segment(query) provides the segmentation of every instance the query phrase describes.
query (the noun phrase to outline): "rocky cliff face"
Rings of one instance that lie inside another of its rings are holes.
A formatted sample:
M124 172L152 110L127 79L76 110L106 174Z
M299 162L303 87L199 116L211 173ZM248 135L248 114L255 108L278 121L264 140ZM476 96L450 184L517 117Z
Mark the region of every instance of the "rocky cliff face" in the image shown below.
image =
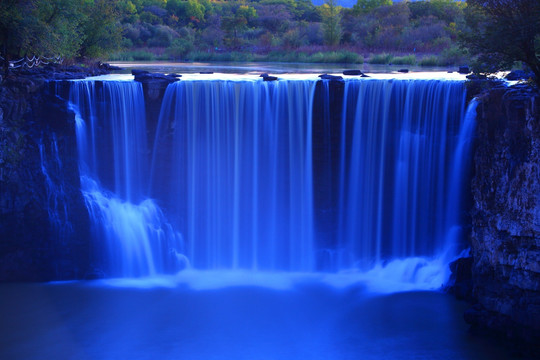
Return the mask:
M89 270L88 215L80 192L74 117L65 103L54 95L45 79L32 76L20 76L6 79L0 87L0 281L38 281L84 277Z
M466 320L475 327L491 329L517 339L523 339L531 344L540 344L540 95L524 88L495 88L483 96L477 110L477 146L474 157L474 171L471 186L473 199L471 241L472 256L473 296L478 304L466 314Z

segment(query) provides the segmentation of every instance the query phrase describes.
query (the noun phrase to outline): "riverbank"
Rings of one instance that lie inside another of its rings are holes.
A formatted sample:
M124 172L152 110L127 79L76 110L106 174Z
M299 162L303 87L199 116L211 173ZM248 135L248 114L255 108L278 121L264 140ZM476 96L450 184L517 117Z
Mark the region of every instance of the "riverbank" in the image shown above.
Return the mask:
M453 49L436 54L432 53L419 54L415 53L391 53L387 52L371 53L367 52L363 53L347 50L298 51L278 50L265 53L257 53L237 51L218 52L206 51L193 51L181 57L171 55L158 49L145 48L127 50L111 55L107 61L113 62L136 61L211 62L272 62L318 64L366 64L381 65L402 65L428 67L437 66L441 67L460 66L468 63L469 59L460 52Z

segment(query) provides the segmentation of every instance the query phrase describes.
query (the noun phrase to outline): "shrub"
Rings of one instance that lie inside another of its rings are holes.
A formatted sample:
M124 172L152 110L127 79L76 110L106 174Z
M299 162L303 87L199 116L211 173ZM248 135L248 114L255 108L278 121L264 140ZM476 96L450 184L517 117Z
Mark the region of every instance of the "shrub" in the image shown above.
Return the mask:
M439 61L438 57L434 55L430 55L430 56L425 57L420 60L419 63L420 66L437 66L439 62Z
M416 57L414 54L398 57L393 57L391 61L392 64L401 65L415 65L417 61L416 62Z
M322 52L318 52L314 54L309 57L308 62L317 63L363 63L363 58L359 55L355 53L348 51L344 51Z
M442 52L439 61L439 65L447 66L452 65L457 65L462 64L468 62L468 53L456 46L445 49Z
M382 54L377 54L373 55L369 58L368 63L373 64L387 64L392 63L393 59L393 57L391 54L385 53L380 53Z

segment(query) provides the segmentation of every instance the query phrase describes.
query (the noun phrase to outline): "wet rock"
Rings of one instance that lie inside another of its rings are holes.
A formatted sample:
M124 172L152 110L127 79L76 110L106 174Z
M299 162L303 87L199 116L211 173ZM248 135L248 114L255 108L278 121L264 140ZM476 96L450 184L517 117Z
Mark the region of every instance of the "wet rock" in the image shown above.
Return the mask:
M120 67L111 65L108 63L106 63L98 62L97 66L102 69L109 71L115 71L124 70Z
M455 295L457 299L471 301L473 300L472 290L473 288L472 275L472 267L473 261L472 257L463 257L465 258L460 258L450 263L449 266L451 271L451 275L447 289L448 292Z
M472 229L470 235L471 243L473 294L476 301L485 311L478 313L469 313L468 318L478 326L487 328L512 338L517 338L529 343L540 339L540 95L526 86L514 87L496 87L480 97L480 103L477 109L477 145L474 155L474 176L471 182L472 201L471 218Z
M470 74L470 72L471 72L469 67L467 66L460 66L458 69L458 73L463 74Z
M278 77L274 76L270 76L268 75L263 77L263 81L277 81L278 79Z
M132 70L132 74L134 75L134 80L142 83L146 83L155 82L164 83L168 84L180 80L178 77L164 74L160 73L150 73L146 71L140 71Z
M407 69L399 69L398 72L403 73L407 73L410 71Z
M324 80L337 81L342 80L344 79L340 76L333 75L329 74L322 74L318 76L318 77Z
M512 71L508 74L505 77L506 80L514 81L521 80L526 80L533 79L535 78L534 73L521 70L516 70Z
M352 76L359 76L363 75L363 72L359 70L344 70L343 73L343 75Z
M487 76L482 74L471 74L466 76L466 78L470 80L483 80L487 79Z
M80 189L74 117L64 100L49 92L49 85L41 78L35 79L25 74L10 76L0 89L0 108L3 115L0 140L0 189L0 235L0 281L41 281L79 278L88 261L89 231L88 215ZM58 228L49 221L51 206L61 206L69 209L67 217L60 219ZM61 195L49 193L49 184L64 191ZM43 173L42 166L47 166L48 181ZM48 165L42 161L46 158Z

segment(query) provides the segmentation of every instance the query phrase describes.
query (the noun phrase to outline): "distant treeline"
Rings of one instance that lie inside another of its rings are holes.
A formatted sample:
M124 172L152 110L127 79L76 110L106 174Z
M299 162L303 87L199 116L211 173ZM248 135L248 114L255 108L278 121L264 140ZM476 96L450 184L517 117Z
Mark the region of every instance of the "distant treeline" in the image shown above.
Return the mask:
M380 54L373 61L389 61L400 55L397 59L407 62L423 61L430 64L458 62L465 54L455 46L458 32L464 21L463 11L465 3L448 0L438 0L394 3L390 0L358 0L354 8L343 8L337 5L337 0L326 0L322 6L316 6L309 0L235 0L231 1L197 0L1 0L0 5L0 54L6 58L18 58L24 55L41 55L83 59L138 60L168 59L175 60L257 60L325 62L362 62L365 56Z
M316 6L309 0L263 0L241 1L179 0L132 0L119 2L123 15L120 21L123 51L114 53L111 58L117 60L143 60L164 59L187 60L252 60L330 62L362 62L365 55L375 62L387 62L397 58L405 63L422 62L428 65L459 63L466 54L456 46L457 33L464 22L463 10L466 3L449 0L438 0L394 3L390 0L359 0L353 8L343 8L337 5L337 0L326 0L322 6ZM380 54L376 58L370 54Z
M29 0L0 0L0 55L6 60L30 56L58 56L79 61L86 59L119 60L204 60L330 62L359 62L432 65L450 65L472 60L475 69L487 73L512 66L517 61L527 64L535 74L540 74L540 0L470 0L466 1L438 0L423 1L357 0L352 9L337 6L337 0L324 0L324 5L316 6L309 0Z

